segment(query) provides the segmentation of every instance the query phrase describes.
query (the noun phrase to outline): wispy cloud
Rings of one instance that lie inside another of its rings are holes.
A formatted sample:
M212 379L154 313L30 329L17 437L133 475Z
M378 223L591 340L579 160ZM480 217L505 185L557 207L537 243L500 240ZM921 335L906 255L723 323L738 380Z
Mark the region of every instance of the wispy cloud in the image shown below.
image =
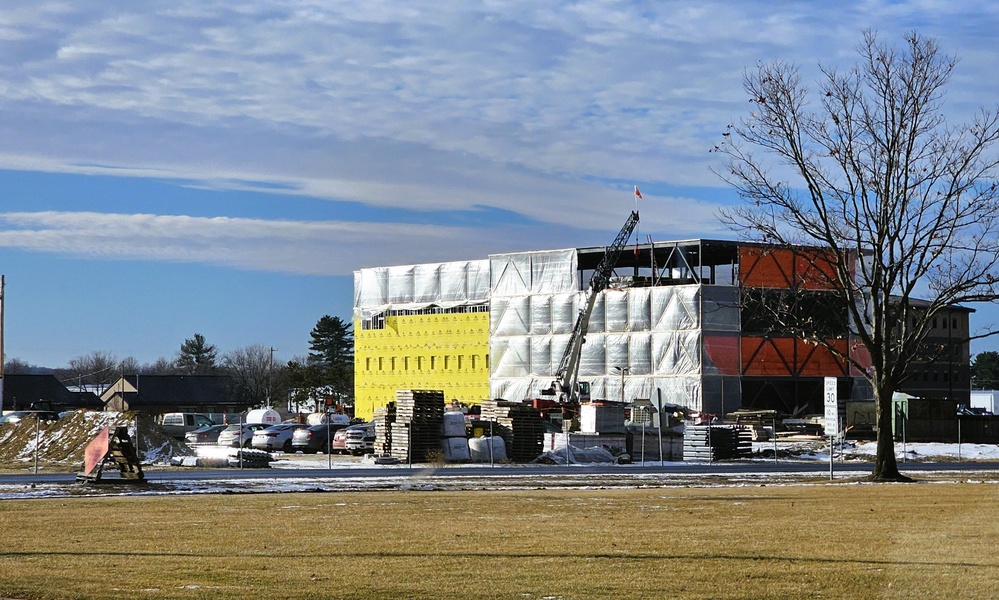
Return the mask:
M966 57L970 75L957 71L954 110L995 95L994 84L980 73L989 72L997 9L989 2L954 3L863 0L841 3L583 1L570 3L504 2L231 2L194 1L121 5L89 2L14 2L0 16L0 96L5 134L0 137L0 167L178 179L199 186L307 195L385 208L388 222L393 208L445 211L479 205L515 212L530 220L578 230L615 229L620 216L614 193L629 189L615 182L634 181L648 188L701 188L696 198L670 199L665 212L650 204L642 226L673 236L717 235L711 148L725 125L746 110L740 83L743 68L773 58L797 60L813 73L816 62L852 61L862 28L876 28L889 37L916 27L939 37L947 50ZM117 253L175 260L215 260L245 268L300 268L296 257L313 251L322 235L345 235L337 223L189 219L151 216L164 231L122 245L96 232L59 225L66 253ZM369 257L399 240L481 239L481 232L351 224L367 234L357 240ZM3 242L57 248L51 232L6 230ZM78 218L140 228L140 217L75 213ZM219 235L226 242L198 241L191 229ZM277 247L255 256L253 246L264 243ZM312 260L308 272L329 269Z

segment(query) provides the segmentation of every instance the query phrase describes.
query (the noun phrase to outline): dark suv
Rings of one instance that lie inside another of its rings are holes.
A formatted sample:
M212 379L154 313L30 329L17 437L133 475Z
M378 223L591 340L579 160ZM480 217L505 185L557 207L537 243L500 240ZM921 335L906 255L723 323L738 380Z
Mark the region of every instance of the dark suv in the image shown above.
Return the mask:
M292 434L291 445L293 451L301 451L306 454L321 453L328 453L330 450L330 442L328 436L332 437L336 432L346 427L346 424L332 423L329 424L324 423L297 430Z

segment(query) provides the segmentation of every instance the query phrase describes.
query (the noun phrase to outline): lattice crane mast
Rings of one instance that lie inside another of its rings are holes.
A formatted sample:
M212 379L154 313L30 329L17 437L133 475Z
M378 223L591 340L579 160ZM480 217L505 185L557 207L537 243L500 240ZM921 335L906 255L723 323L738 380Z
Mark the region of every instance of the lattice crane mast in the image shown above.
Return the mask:
M608 287L611 275L623 249L639 221L639 211L633 211L612 244L606 248L605 253L590 279L585 306L580 310L570 339L555 374L555 379L549 388L541 392L545 395L554 395L558 393L562 402L578 402L580 394L578 376L581 353L588 327L589 320L599 293Z

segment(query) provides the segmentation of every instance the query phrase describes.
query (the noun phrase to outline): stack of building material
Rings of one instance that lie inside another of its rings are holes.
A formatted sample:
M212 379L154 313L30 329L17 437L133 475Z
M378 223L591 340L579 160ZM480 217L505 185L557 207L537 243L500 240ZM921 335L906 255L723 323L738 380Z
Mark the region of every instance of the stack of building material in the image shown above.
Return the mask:
M496 400L492 401L483 401L481 405L481 419L497 422L497 428L495 433L503 437L506 442L509 458L516 462L525 462L533 460L543 453L543 442L545 430L543 419L539 411L527 403Z
M426 461L433 454L439 452L444 410L444 394L442 390L396 390L396 410L395 421L391 425L391 454L401 460L420 462Z
M396 419L396 406L395 402L390 402L383 406L375 409L373 419L375 423L375 427L376 439L374 449L374 454L379 455L391 454L392 442L391 428Z
M752 450L751 432L745 429L728 426L687 426L684 433L683 460L688 461L704 461L725 460L750 457Z
M444 454L444 459L449 462L466 462L470 460L468 441L466 430L465 415L460 412L444 412L443 418L441 448Z

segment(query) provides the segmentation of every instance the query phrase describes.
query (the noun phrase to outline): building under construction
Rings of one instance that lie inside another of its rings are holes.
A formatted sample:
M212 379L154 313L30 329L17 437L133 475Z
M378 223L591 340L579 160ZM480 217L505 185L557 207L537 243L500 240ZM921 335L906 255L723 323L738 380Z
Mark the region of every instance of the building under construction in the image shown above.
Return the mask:
M819 268L806 255L813 250L718 240L687 240L630 245L617 255L607 285L595 296L578 362L578 381L588 383L590 399L624 400L647 399L680 405L696 411L722 415L740 408L773 409L788 412L821 412L823 377L838 377L839 398L861 400L873 397L863 377L826 348L778 333L760 308L772 294L804 292L804 310L812 310L834 334L827 340L846 355L858 346L849 339L846 310L831 301L832 295L809 270ZM485 399L521 400L540 397L551 384L587 302L588 284L609 248L593 247L490 255L487 259L361 269L355 272L354 309L355 355L355 413L369 418L376 408L394 399L396 389L443 389L446 399L475 405ZM969 396L968 353L966 345L949 367L948 389L952 397ZM948 312L947 326L968 332L968 310Z

